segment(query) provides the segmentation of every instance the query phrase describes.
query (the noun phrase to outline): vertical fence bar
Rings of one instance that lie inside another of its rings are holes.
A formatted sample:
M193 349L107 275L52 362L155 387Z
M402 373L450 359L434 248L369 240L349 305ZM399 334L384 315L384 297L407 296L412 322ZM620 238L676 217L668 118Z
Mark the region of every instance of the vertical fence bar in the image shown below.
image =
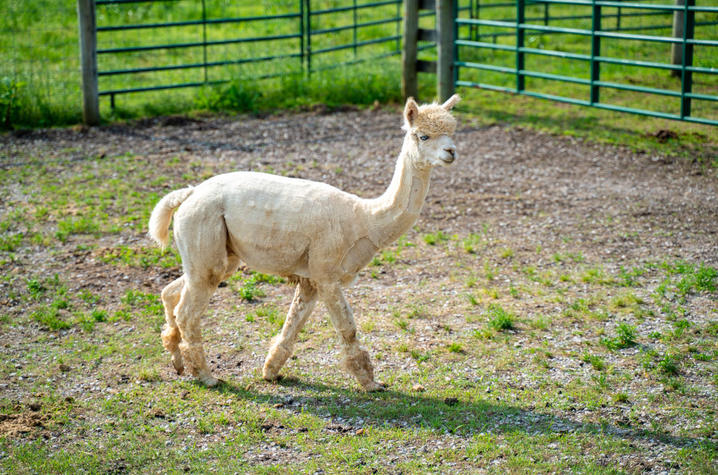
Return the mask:
M306 30L306 45L307 67L307 74L311 76L311 55L312 57L311 48L311 13L311 0L306 0L306 12L307 18L305 32Z
M476 18L479 19L481 18L480 14L481 12L481 7L480 0L476 0ZM474 39L474 40L478 40L481 36L480 32L480 28L477 24L476 27Z
M203 51L203 61L204 81L205 85L208 81L207 55L207 26L206 5L206 1L202 0L202 21L203 31L202 35Z
M691 98L686 95L692 93L692 71L686 69L693 65L693 53L694 45L687 40L692 40L694 36L695 12L688 8L694 5L694 0L684 0L684 22L682 47L683 45L681 76L681 112L680 117L682 119L691 115Z
M305 13L304 4L305 0L299 0L299 6L300 14L299 18L300 42L300 68L303 73L305 69Z
M516 3L516 80L516 92L520 93L525 87L525 79L521 72L524 68L524 54L521 50L524 46L524 30L522 26L525 21L525 0L517 0Z
M355 58L357 54L357 0L353 0L353 51Z
M402 6L401 2L397 2L396 7L396 17L400 19L396 21L396 29L395 33L397 37L396 44L396 52L399 53L401 52L401 36L400 38L401 32L401 6Z
M457 45L457 40L459 37L459 28L457 22L459 15L459 1L457 0L452 2L452 30L453 34L452 43L452 60L451 69L452 77L451 94L455 93L456 83L458 81L459 73L458 68L455 63L460 59L458 55L459 49Z
M437 51L437 91L440 101L446 101L454 92L454 52L455 36L454 32L455 28L455 7L456 0L436 0L436 7Z
M593 0L592 11L591 49L590 76L590 100L591 104L598 103L600 100L600 89L596 82L598 82L600 78L600 62L595 59L600 56L600 36L595 33L601 30L601 6L596 4L596 0Z
M95 5L94 0L78 0L77 4L82 75L83 105L83 120L86 125L98 125L100 120L98 86L97 49Z
M549 22L549 5L548 3L544 3L544 18L543 16L544 25L546 25L547 26Z
M419 0L404 0L404 26L403 39L402 62L402 94L405 101L409 97L417 97L418 89L417 66L418 27L419 15Z

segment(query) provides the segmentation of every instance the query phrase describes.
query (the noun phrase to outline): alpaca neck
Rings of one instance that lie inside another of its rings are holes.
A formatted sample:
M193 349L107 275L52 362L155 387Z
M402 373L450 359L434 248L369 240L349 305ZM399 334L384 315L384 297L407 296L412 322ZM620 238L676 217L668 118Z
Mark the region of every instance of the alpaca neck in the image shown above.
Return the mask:
M380 247L390 244L407 231L416 221L420 213L428 191L431 171L429 166L420 170L414 166L412 156L418 152L407 135L396 165L392 180L388 188L380 197L368 201L368 208L371 225L371 240Z

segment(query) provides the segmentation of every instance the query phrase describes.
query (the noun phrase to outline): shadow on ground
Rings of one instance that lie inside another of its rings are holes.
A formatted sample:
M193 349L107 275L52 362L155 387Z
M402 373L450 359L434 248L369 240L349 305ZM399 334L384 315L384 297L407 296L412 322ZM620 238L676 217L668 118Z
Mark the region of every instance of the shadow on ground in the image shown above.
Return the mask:
M714 447L709 439L675 436L665 432L641 429L626 425L597 424L578 421L569 417L561 417L511 405L491 402L474 396L471 388L466 388L466 398L449 398L443 399L417 393L406 393L393 390L371 393L359 393L353 390L317 383L306 383L293 378L286 378L274 383L252 383L243 388L231 382L224 382L214 390L235 396L237 402L250 401L296 411L308 412L319 416L346 421L361 419L367 424L400 428L428 428L461 436L469 436L481 433L499 434L520 431L530 435L543 435L576 433L609 435L627 441L659 442L678 448L702 445ZM294 389L294 397L270 392L278 386ZM348 432L361 427L339 426Z

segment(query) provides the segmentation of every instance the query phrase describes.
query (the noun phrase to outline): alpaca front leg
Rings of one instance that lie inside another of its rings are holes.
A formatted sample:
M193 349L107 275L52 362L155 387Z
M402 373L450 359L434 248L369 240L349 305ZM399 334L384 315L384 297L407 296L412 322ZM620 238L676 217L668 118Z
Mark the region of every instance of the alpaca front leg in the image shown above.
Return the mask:
M289 311L285 320L281 333L276 337L266 358L263 369L263 378L269 381L276 379L280 370L287 360L292 354L295 341L299 332L305 324L313 309L316 302L317 292L314 286L307 279L302 279L296 288L295 294Z
M362 348L356 337L356 327L353 317L351 308L344 297L341 287L337 284L320 288L320 294L327 307L333 325L339 337L343 352L342 366L356 377L361 386L368 391L384 390L384 385L374 380L373 368L368 352Z

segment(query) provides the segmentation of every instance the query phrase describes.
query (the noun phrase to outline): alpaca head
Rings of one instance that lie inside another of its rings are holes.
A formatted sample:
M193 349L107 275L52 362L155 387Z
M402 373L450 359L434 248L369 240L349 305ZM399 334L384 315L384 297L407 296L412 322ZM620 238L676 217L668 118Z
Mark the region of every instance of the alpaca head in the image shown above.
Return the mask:
M451 115L450 111L459 100L459 96L455 94L444 103L440 105L435 103L419 106L412 97L407 100L404 112L404 129L407 133L404 145L408 148L409 156L417 168L423 168L450 164L456 159L456 148L453 141L452 136L456 128L456 119Z

